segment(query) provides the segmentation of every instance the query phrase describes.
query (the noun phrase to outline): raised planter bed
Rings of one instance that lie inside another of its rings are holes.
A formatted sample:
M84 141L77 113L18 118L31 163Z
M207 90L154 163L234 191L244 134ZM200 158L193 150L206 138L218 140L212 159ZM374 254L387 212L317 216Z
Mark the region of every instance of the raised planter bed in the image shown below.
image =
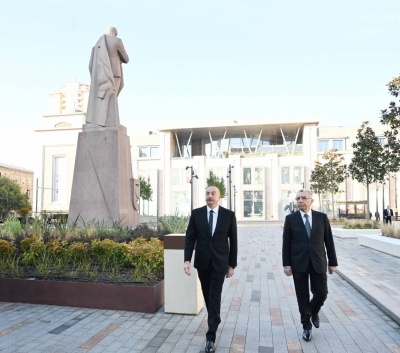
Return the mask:
M351 238L356 239L358 234L367 234L378 235L382 234L380 229L348 229L336 228L332 228L332 232L333 236L340 238Z
M359 244L368 247L388 254L393 256L400 257L400 239L392 238L379 235L363 234L358 234L358 238Z
M120 310L141 312L148 313L155 313L160 307L164 305L164 280L153 286L140 286L111 284L89 283L20 279L0 278L0 301L66 306L114 310Z

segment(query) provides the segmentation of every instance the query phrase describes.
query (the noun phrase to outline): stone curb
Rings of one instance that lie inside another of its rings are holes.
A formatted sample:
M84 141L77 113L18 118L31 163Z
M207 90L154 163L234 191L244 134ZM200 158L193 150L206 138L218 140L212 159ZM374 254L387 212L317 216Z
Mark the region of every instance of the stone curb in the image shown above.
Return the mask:
M355 288L378 307L393 320L400 325L400 301L394 298L377 287L374 284L355 273L345 265L341 265L336 272L337 273Z

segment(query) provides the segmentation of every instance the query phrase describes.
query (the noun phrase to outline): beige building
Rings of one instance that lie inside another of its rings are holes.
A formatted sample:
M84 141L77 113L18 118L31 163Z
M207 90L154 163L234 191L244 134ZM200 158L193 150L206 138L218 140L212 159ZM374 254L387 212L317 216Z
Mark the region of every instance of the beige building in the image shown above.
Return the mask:
M35 193L35 200L33 208L35 212L58 213L67 213L69 208L70 195L72 186L72 182L78 134L82 129L82 124L84 124L90 85L84 85L77 82L72 82L60 88L60 92L49 94L49 110L48 114L42 116L40 125L34 130L36 134L36 139L39 143L37 149L37 154L42 156L40 165L35 168L35 173L38 177L38 187Z
M20 186L21 192L27 195L27 199L30 204L32 204L34 191L33 189L34 181L33 183L34 176L34 172L30 170L23 168L18 167L5 164L0 164L0 177L6 177L17 183ZM1 190L0 192L0 197L5 197L5 195L1 195Z
M205 205L204 191L210 170L224 179L226 185L230 185L231 195L222 200L221 204L234 210L239 221L282 220L294 209L294 196L300 188L310 188L309 179L316 160L320 159L323 153L333 147L344 154L347 165L352 157L352 145L355 141L358 127L319 127L317 118L288 119L236 122L208 122L164 126L143 136L130 135L133 176L149 178L153 190L152 201L141 202L141 214L158 216L176 214L189 214L192 201L194 207ZM42 125L35 130L41 143L40 151L43 160L37 170L39 176L38 211L68 213L78 134L85 120L86 105L87 100L83 99L82 111L75 111L75 105L68 100L76 101L76 95L61 92L50 96L48 100L53 101L56 97L65 97L64 106L70 110L62 109L42 117ZM382 185L370 187L370 208L373 216L377 207L382 215L383 200L397 209L397 179L391 176L383 191ZM366 201L366 188L361 184L348 178L334 200L338 211L340 201ZM315 197L314 208L330 213L332 209L330 195L322 195L320 206L319 197ZM62 88L87 95L86 85L72 83ZM383 141L384 126L379 125L372 127ZM358 214L362 209L348 209L349 213ZM191 169L198 178L191 178ZM190 182L193 181L193 201ZM49 105L54 107L54 102Z

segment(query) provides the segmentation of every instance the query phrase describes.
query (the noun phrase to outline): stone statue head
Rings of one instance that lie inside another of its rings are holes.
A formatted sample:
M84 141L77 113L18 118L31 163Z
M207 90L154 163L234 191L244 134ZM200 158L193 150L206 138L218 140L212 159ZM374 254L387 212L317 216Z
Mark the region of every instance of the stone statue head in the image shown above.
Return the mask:
M114 27L108 27L106 31L106 35L110 35L117 36L118 34L118 32L116 28Z

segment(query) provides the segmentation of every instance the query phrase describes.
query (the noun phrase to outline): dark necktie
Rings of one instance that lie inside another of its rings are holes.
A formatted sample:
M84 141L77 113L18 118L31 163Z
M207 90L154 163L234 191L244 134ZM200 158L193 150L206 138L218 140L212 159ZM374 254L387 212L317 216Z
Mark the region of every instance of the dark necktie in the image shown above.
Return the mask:
M304 214L305 219L306 219L305 223L305 227L309 238L310 238L311 232L311 227L308 219L309 215L308 214Z
M213 210L210 210L209 213L209 220L208 224L209 230L210 235L212 236L213 222L213 212L214 214Z

